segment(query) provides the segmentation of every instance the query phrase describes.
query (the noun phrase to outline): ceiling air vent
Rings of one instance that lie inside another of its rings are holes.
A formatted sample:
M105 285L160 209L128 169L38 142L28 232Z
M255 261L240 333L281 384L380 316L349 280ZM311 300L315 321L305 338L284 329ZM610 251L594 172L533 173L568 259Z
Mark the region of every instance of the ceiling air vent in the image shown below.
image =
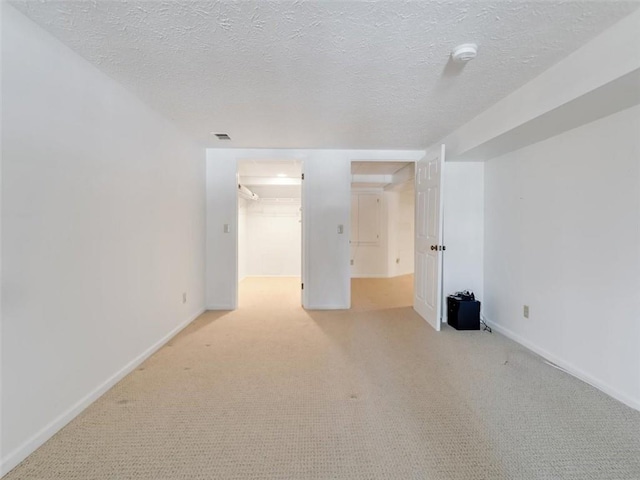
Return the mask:
M219 140L231 140L230 136L228 134L224 133L214 133L214 134L218 139Z

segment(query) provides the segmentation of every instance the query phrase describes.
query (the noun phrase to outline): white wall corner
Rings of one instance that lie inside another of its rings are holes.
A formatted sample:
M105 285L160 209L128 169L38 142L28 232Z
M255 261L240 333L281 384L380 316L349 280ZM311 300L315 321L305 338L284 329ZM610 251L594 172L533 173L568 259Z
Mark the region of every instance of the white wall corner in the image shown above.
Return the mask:
M42 445L89 406L161 348L206 311L202 309L189 317L160 339L126 364L118 371L101 383L94 389L33 435L17 448L7 453L3 451L0 466L0 477L4 476L38 448Z
M601 379L597 378L575 365L541 347L537 344L518 334L506 327L484 316L484 319L488 326L508 338L522 345L567 373L603 392L615 399L636 410L640 411L640 399L633 398ZM548 367L553 369L553 366Z

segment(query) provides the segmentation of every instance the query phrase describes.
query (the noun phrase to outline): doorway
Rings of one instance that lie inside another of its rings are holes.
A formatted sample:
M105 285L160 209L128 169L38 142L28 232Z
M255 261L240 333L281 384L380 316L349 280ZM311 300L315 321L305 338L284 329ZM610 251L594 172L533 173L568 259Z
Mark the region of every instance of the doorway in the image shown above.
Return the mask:
M382 292L395 298L390 300L401 306L412 306L413 300L415 196L414 184L415 174L415 163L403 161L392 162L352 161L351 166L351 206L350 255L352 302L353 308L359 308L366 304L375 304L373 296L378 296Z
M274 291L294 289L299 292L301 274L302 242L301 213L302 209L301 162L297 160L238 160L238 294L239 306L243 307L243 291L259 289L263 285Z

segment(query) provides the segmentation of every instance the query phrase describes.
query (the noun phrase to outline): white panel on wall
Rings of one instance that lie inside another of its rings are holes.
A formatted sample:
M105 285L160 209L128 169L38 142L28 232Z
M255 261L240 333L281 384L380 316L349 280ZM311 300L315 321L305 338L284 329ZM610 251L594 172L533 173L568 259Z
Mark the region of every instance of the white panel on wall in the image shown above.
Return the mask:
M352 194L352 231L358 231L358 199L364 195L376 201L366 201L359 205L374 211L366 214L370 216L376 215L378 226L377 242L358 242L352 241L350 250L352 263L351 270L352 277L356 278L367 277L390 277L413 273L414 267L413 234L414 212L414 205L413 188L403 190L392 190L374 194L361 192Z
M380 194L358 193L358 216L357 221L358 235L358 242L360 245L369 244L369 245L378 243L380 239L380 219L381 215Z
M251 203L247 210L247 276L300 276L301 270L301 206L300 199L298 198L279 203L259 201Z
M361 192L355 191L352 195L351 225L352 237L359 239L350 242L351 276L355 278L370 277L388 277L387 261L388 257L388 252L386 216L386 195L381 192Z

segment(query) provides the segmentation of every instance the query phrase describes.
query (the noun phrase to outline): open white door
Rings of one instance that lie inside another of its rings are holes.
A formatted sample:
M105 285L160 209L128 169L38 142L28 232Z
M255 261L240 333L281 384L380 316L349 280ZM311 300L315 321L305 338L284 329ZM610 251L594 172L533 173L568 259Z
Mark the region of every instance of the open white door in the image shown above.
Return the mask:
M439 331L441 326L442 306L442 255L444 248L442 244L442 207L443 207L441 182L446 145L442 145L439 153L428 154L416 163L416 177L415 192L416 196L415 249L414 302L414 309L434 328Z

